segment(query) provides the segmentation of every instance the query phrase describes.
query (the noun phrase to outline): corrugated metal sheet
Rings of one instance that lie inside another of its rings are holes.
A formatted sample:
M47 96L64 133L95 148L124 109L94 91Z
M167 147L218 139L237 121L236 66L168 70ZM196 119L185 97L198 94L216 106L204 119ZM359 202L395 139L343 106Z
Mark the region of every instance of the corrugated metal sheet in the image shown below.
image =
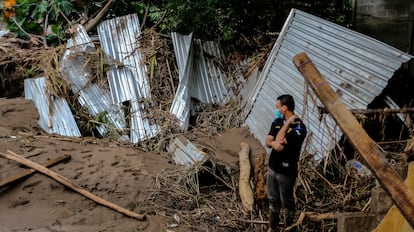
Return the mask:
M108 121L107 124L109 125L102 125L95 127L101 135L105 135L108 132L114 129L118 131L116 132L121 135L123 140L129 140L128 136L123 133L126 127L126 122L125 118L124 113L119 105L112 104L108 90L102 89L96 84L90 84L90 85L82 89L78 93L78 100L81 105L82 106L87 108L90 115L96 117L99 115L105 116Z
M220 69L217 64L223 55L218 45L212 41L192 40L192 35L184 36L177 33L172 33L172 38L179 71L179 78L180 82L170 112L178 117L180 122L182 129L187 130L190 113L191 98L197 99L203 103L209 103L226 104L234 95L230 87L231 83L229 83L225 75Z
M39 113L39 124L44 131L51 134L57 134L67 136L80 137L81 135L75 120L73 116L70 108L68 104L64 98L57 98L50 96L46 89L46 80L44 77L32 79L24 79L24 90L26 99L31 99L34 103Z
M182 136L178 136L169 144L168 149L169 152L173 153L173 158L176 163L176 164L189 166L197 162L204 161L205 157L204 153L197 148L197 147L184 137Z
M104 21L98 25L97 29L102 48L108 60L106 61L115 65L107 71L108 79L113 101L115 103L121 103L130 100L135 100L139 98L147 98L150 94L150 88L144 71L145 66L142 62L137 40L141 34L138 16L134 14L124 16Z
M67 40L67 49L64 53L62 58L60 70L62 76L69 84L74 94L79 96L78 100L81 105L82 106L87 108L89 113L94 117L100 114L105 114L112 127L116 129L121 133L125 129L126 125L125 117L119 105L112 103L110 98L109 91L102 89L96 84L90 83L89 79L90 75L89 68L85 66L86 60L82 53L96 48L82 26L77 26L77 34L71 39ZM102 135L104 135L113 128L108 128L103 125L97 127L98 131ZM122 135L123 139L125 139L127 135Z
M189 124L190 110L190 98L189 93L190 77L193 71L192 41L192 34L187 36L179 34L175 32L171 34L179 72L179 82L173 102L170 109L170 113L174 114L178 118L181 127L184 131L188 129Z
M108 58L107 62L111 63L115 66L107 71L109 85L111 91L112 101L117 104L127 101L131 101L131 105L134 107L131 117L131 142L135 143L141 140L150 138L158 134L159 126L152 124L147 118L143 117L144 113L144 105L138 102L140 98L150 98L150 87L145 72L145 66L142 60L137 40L141 33L138 17L135 13L128 15L104 21L97 27L98 33L103 51Z
M328 115L321 117L318 111L318 106L323 106L313 93L308 94L304 79L293 64L292 60L295 55L302 52L306 53L349 109L364 109L384 89L395 70L399 68L401 64L410 60L412 56L374 39L293 8L270 54L253 95L246 107L246 123L252 132L263 144L271 123L275 117L273 113L277 96L287 93L293 95L296 102L296 114L301 116L308 127L311 137L307 151L320 157L324 156L325 152L330 150L342 133L332 118Z
M193 48L194 68L190 92L190 95L195 98L204 103L209 103L226 104L234 95L230 88L225 74L217 66L215 62L220 60L223 56L222 52L219 47L218 44L212 41L208 41L194 40Z

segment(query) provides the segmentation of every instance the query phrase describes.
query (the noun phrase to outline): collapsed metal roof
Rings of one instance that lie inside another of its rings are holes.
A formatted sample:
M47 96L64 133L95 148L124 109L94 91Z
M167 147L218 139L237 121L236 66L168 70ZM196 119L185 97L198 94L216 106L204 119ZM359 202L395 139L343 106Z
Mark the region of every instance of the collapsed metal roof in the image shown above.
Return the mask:
M67 41L67 48L63 55L60 68L61 75L68 83L73 93L78 96L78 100L81 106L85 107L92 116L96 117L101 114L107 118L109 124L120 132L126 128L126 122L123 112L118 104L112 104L108 90L102 89L95 83L91 83L90 78L90 70L86 63L86 57L84 57L84 53L95 49L96 48L83 27L79 25L76 28L76 35ZM111 129L103 124L97 126L97 130L101 135L105 135ZM123 139L128 139L126 135L123 135Z
M222 105L226 104L234 95L229 86L226 75L222 72L215 61L219 60L224 56L218 44L212 41L202 41L198 39L194 41L193 56L194 72L192 75L192 82L190 86L190 95L195 98L204 103L216 103Z
M321 117L317 106L324 107L314 94L310 94L303 78L292 62L293 57L297 54L305 52L348 108L357 109L365 108L386 86L388 81L401 64L410 60L412 56L381 42L351 30L314 16L296 9L292 9L269 56L250 100L245 108L246 122L252 133L260 140L263 145L271 123L274 119L274 114L276 99L280 94L292 94L296 102L295 113L301 116L308 128L310 136L309 144L306 148L309 153L323 157L325 153L331 149L342 133L330 115L326 114Z
M75 120L73 116L70 108L67 102L64 98L55 98L49 94L46 88L46 80L43 76L39 78L27 79L24 80L24 88L25 98L33 101L39 113L39 124L42 129L46 132L52 134L57 134L67 136L80 137L81 135Z
M95 117L103 113L108 120L109 126L114 126L121 135L127 126L124 112L121 105L127 101L130 108L128 118L130 118L130 141L134 143L151 138L157 134L159 130L158 125L152 123L146 116L144 105L141 100L150 98L149 84L145 74L145 66L142 62L141 56L139 52L137 40L140 34L138 16L134 14L105 21L98 25L98 33L102 47L107 59L108 63L112 64L112 68L107 71L108 79L110 90L100 88L97 84L91 83L90 76L90 70L85 64L86 58L81 54L95 48L91 40L82 26L77 26L77 35L66 44L68 48L62 59L62 63L61 72L64 79L68 81L74 93L79 95L79 101L81 105L87 107L90 114ZM108 129L105 125L98 125L98 131L104 136ZM123 135L123 139L129 140L128 136Z
M234 95L231 89L226 76L217 65L217 61L224 56L217 43L210 41L193 40L191 35L182 35L174 32L172 35L173 44L179 71L179 84L177 90L170 112L175 115L179 120L183 130L187 130L191 107L191 98L195 98L202 103L214 103L222 105L226 104Z
M186 36L178 33L173 32L171 35L179 72L179 83L176 92L175 96L170 109L170 113L174 114L180 122L180 125L183 130L187 130L189 125L190 109L191 105L189 91L190 77L192 73L193 69L192 46L192 34Z
M114 62L114 66L107 71L108 78L113 104L120 104L129 100L131 107L130 118L131 116L131 131L130 135L132 144L140 141L148 139L159 133L159 126L150 122L150 119L144 117L145 113L144 104L140 103L140 99L150 99L150 87L145 73L145 67L138 46L138 39L141 34L139 20L136 14L127 15L104 21L98 25L97 29L103 51L107 57L109 62Z

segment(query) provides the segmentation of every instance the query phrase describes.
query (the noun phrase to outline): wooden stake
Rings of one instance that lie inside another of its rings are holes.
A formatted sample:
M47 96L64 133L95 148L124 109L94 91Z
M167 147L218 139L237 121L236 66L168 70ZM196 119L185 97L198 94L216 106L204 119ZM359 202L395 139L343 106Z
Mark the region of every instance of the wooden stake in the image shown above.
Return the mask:
M52 178L62 184L68 187L86 197L102 205L112 209L127 216L140 220L146 220L145 214L138 214L134 212L130 211L115 204L107 201L83 189L79 186L75 184L68 179L54 172L49 169L44 167L21 156L9 150L6 151L10 154L4 153L0 153L0 156L10 159L23 164L39 172Z
M29 176L34 173L36 172L36 171L32 169L27 169L29 170L25 170L15 175L1 181L0 182L0 188L17 181ZM53 165L63 161L69 160L72 157L69 155L65 155L56 158L52 160L49 160L43 164L44 167L48 167L53 166Z
M250 148L248 144L244 142L241 142L241 150L239 151L240 169L239 188L239 192L244 209L249 212L253 210L254 201L254 197L252 189L250 183L251 163L249 158Z
M395 203L412 227L414 228L414 193L410 191L406 185L398 174L387 161L375 142L371 139L365 131L345 105L339 98L305 53L297 54L292 60L305 79L310 85L323 104L339 126L346 135L355 148L365 160L370 168L386 191L390 194Z

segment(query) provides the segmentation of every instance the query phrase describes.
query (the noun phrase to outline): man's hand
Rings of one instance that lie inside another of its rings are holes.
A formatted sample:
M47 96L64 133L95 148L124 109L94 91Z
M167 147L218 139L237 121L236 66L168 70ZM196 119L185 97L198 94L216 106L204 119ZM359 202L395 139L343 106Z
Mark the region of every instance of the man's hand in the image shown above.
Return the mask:
M280 141L276 141L276 140L271 143L273 149L279 152L282 151L287 143L286 139L284 138Z

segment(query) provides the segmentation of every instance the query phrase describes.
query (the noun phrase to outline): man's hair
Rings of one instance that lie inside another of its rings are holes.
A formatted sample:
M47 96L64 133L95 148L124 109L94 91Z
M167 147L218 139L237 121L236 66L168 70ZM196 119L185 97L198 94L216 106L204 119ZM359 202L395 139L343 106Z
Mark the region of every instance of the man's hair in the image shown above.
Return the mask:
M286 105L289 110L293 112L295 108L295 105L294 100L292 96L287 94L283 94L285 95L281 95L276 99L279 100L280 100L281 106Z

